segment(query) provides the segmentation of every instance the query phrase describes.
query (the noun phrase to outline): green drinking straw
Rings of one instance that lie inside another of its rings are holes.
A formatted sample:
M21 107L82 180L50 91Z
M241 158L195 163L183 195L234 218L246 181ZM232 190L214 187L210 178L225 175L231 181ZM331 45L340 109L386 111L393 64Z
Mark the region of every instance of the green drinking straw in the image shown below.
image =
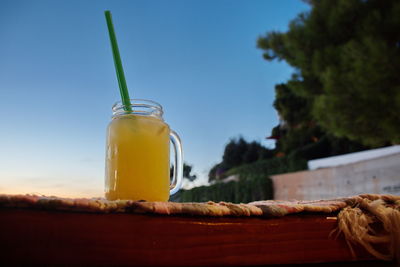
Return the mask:
M107 10L106 12L105 10L105 15L109 33L113 56L116 72L122 100L122 102L126 111L132 111L130 99L125 77L121 60L117 42L112 20L111 12Z

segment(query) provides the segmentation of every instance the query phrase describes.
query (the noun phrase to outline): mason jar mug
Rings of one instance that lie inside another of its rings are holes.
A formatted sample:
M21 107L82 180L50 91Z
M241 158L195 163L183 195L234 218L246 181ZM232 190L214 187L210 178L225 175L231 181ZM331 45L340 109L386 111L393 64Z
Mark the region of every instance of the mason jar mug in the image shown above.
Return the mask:
M106 155L105 192L105 196L108 200L127 199L125 200L167 201L171 195L177 192L181 186L182 182L183 168L183 155L181 143L179 136L173 131L169 127L163 120L163 109L161 105L153 101L147 100L137 100L133 99L129 109L120 102L118 102L112 107L113 113L112 119L107 128ZM172 182L170 180L170 142L172 142L175 154Z

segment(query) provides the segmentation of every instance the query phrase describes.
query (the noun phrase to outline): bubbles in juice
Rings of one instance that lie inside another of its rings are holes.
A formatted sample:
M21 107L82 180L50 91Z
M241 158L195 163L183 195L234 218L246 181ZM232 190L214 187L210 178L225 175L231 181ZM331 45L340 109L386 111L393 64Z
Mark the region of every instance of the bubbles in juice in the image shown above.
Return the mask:
M108 128L106 159L106 198L110 200L121 199L156 201L167 201L169 196L169 127L161 120L154 117L129 114L114 117Z

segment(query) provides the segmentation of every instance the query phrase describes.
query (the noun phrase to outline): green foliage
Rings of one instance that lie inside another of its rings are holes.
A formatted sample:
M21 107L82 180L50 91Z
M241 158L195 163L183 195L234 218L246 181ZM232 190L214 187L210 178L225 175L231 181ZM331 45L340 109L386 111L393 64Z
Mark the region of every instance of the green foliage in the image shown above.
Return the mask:
M291 154L291 155L283 157L269 159L263 160L258 161L252 164L246 164L230 170L227 175L232 175L237 174L247 180L253 177L258 175L262 175L266 177L270 175L301 170L307 169L307 161L299 159L295 154Z
M282 153L288 154L292 152L301 148L302 147L315 142L321 137L323 133L321 132L319 128L312 125L305 124L295 128L291 129L285 133L277 143L277 147Z
M184 163L183 170L183 177L189 180L190 181L195 181L193 180L197 179L197 175L191 173L192 171L192 165L191 165Z
M180 194L180 202L192 202L223 201L238 203L247 203L253 201L269 199L273 199L273 188L272 181L269 177L269 175L292 171L302 170L306 168L306 161L298 158L295 154L289 156L280 158L264 159L251 163L242 165L229 170L227 175L239 175L239 181L233 181L226 183L222 182L218 182L213 185L197 187L190 190L183 190Z
M241 164L243 160L243 154L246 152L248 143L242 138L240 138L237 140L232 139L227 145L226 145L223 156L223 166L228 169Z
M295 152L299 159L308 160L353 152L368 149L368 147L362 145L356 141L352 141L347 138L340 138L328 133L314 122L312 119L309 102L301 100L305 99L293 93L292 88L284 84L280 84L275 87L276 93L275 107L284 121L283 125L279 125L272 130L272 135L278 138L276 145L276 152L282 152L285 156Z
M192 174L192 170L193 166L188 164L185 162L184 161L183 168L183 179L186 179L190 181L195 181L193 180L197 179L197 175L196 174ZM170 169L170 177L172 177L173 173L173 167L171 164Z
M231 139L229 143L225 147L222 162L216 165L210 170L209 175L209 181L220 180L226 178L226 172L231 169L235 167L239 166L243 164L251 163L263 158L270 157L274 154L272 151L262 146L257 142L254 141L250 143L246 142L241 136L239 139Z
M301 14L290 23L288 32L270 32L258 39L258 47L264 50L264 58L268 60L284 60L296 69L295 75L285 84L276 86L277 96L275 106L285 121L291 126L307 121L314 121L327 132L339 137L345 137L369 146L380 146L400 142L400 78L398 71L400 67L400 2L395 0L326 0L322 1L311 0L312 11Z
M279 84L275 86L276 97L273 105L280 115L290 127L294 127L305 121L310 121L310 108L308 102L306 98L300 97L294 93L293 93L291 88L285 84Z
M213 185L197 187L190 190L182 190L180 193L180 202L202 202L213 201L217 202L222 201L237 203L247 203L253 201L264 199L272 199L273 195L272 181L268 177L258 176L252 179L246 180L241 179L238 181L233 181L226 183L219 182Z

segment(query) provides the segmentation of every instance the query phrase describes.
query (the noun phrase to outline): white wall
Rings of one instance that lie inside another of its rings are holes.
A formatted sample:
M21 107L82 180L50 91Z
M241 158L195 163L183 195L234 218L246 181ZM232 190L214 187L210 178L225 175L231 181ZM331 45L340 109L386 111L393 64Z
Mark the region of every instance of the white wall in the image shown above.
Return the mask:
M292 199L305 200L326 199L351 196L363 193L389 194L400 195L400 153L381 157L333 167L276 175L271 177L274 184L274 199Z

